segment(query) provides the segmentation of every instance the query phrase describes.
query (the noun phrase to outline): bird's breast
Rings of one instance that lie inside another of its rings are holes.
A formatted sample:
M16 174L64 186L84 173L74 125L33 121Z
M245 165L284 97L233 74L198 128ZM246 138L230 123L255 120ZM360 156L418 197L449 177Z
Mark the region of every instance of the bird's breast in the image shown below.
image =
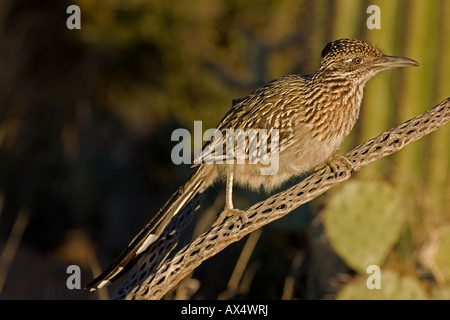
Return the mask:
M304 117L299 119L299 126L304 122L311 131L313 137L321 141L328 140L330 144L342 143L343 138L349 134L357 120L363 95L362 86L350 86L337 89L331 88L327 90L323 90L321 94L305 106Z

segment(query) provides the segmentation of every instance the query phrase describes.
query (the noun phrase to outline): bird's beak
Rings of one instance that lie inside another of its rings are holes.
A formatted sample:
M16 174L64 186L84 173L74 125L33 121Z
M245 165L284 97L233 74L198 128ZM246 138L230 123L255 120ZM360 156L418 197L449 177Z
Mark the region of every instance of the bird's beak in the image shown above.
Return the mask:
M377 66L383 69L398 67L415 66L419 66L419 63L414 60L407 58L403 57L391 56L384 56L384 57L375 62L375 66Z

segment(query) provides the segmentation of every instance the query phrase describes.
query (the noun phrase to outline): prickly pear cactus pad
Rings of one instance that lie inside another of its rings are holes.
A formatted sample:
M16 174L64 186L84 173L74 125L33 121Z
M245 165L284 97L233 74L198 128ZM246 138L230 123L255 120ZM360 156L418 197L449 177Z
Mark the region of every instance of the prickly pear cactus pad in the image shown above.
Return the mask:
M337 295L337 299L346 300L424 300L429 298L422 284L415 276L402 274L393 270L383 270L382 268L380 275L381 289L369 289L366 284L367 278L371 275L360 274L353 280L345 285Z
M356 180L348 182L332 194L324 210L324 223L327 236L333 248L349 266L359 272L365 273L368 266L373 265L382 265L386 257L399 237L405 217L405 211L402 198L395 189L385 182L373 180Z

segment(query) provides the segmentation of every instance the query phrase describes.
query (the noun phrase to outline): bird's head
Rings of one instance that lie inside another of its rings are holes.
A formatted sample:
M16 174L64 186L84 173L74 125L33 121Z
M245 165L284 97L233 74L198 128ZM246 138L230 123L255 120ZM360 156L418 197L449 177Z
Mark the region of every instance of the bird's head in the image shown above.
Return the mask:
M318 71L326 78L340 80L354 81L359 84L364 83L377 73L381 71L396 67L415 66L420 66L417 62L411 59L403 57L389 56L383 54L380 50L365 42L353 39L341 39L328 43L322 51L322 57L320 69Z

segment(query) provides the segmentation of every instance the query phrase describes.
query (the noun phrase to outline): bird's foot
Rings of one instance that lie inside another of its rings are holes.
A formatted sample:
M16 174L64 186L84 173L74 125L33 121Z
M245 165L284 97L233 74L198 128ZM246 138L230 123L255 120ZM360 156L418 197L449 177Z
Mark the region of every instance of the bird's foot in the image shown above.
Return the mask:
M229 217L234 216L238 216L244 225L247 221L247 219L243 213L245 212L242 210L237 209L233 208L224 208L224 209L217 220L216 220L212 226L213 227L215 227L220 224Z
M317 171L321 170L327 167L330 167L330 169L333 173L338 174L339 170L339 167L342 165L347 168L347 170L351 173L349 174L353 174L353 168L351 162L346 157L336 154L330 156L324 163L317 166L314 170Z

